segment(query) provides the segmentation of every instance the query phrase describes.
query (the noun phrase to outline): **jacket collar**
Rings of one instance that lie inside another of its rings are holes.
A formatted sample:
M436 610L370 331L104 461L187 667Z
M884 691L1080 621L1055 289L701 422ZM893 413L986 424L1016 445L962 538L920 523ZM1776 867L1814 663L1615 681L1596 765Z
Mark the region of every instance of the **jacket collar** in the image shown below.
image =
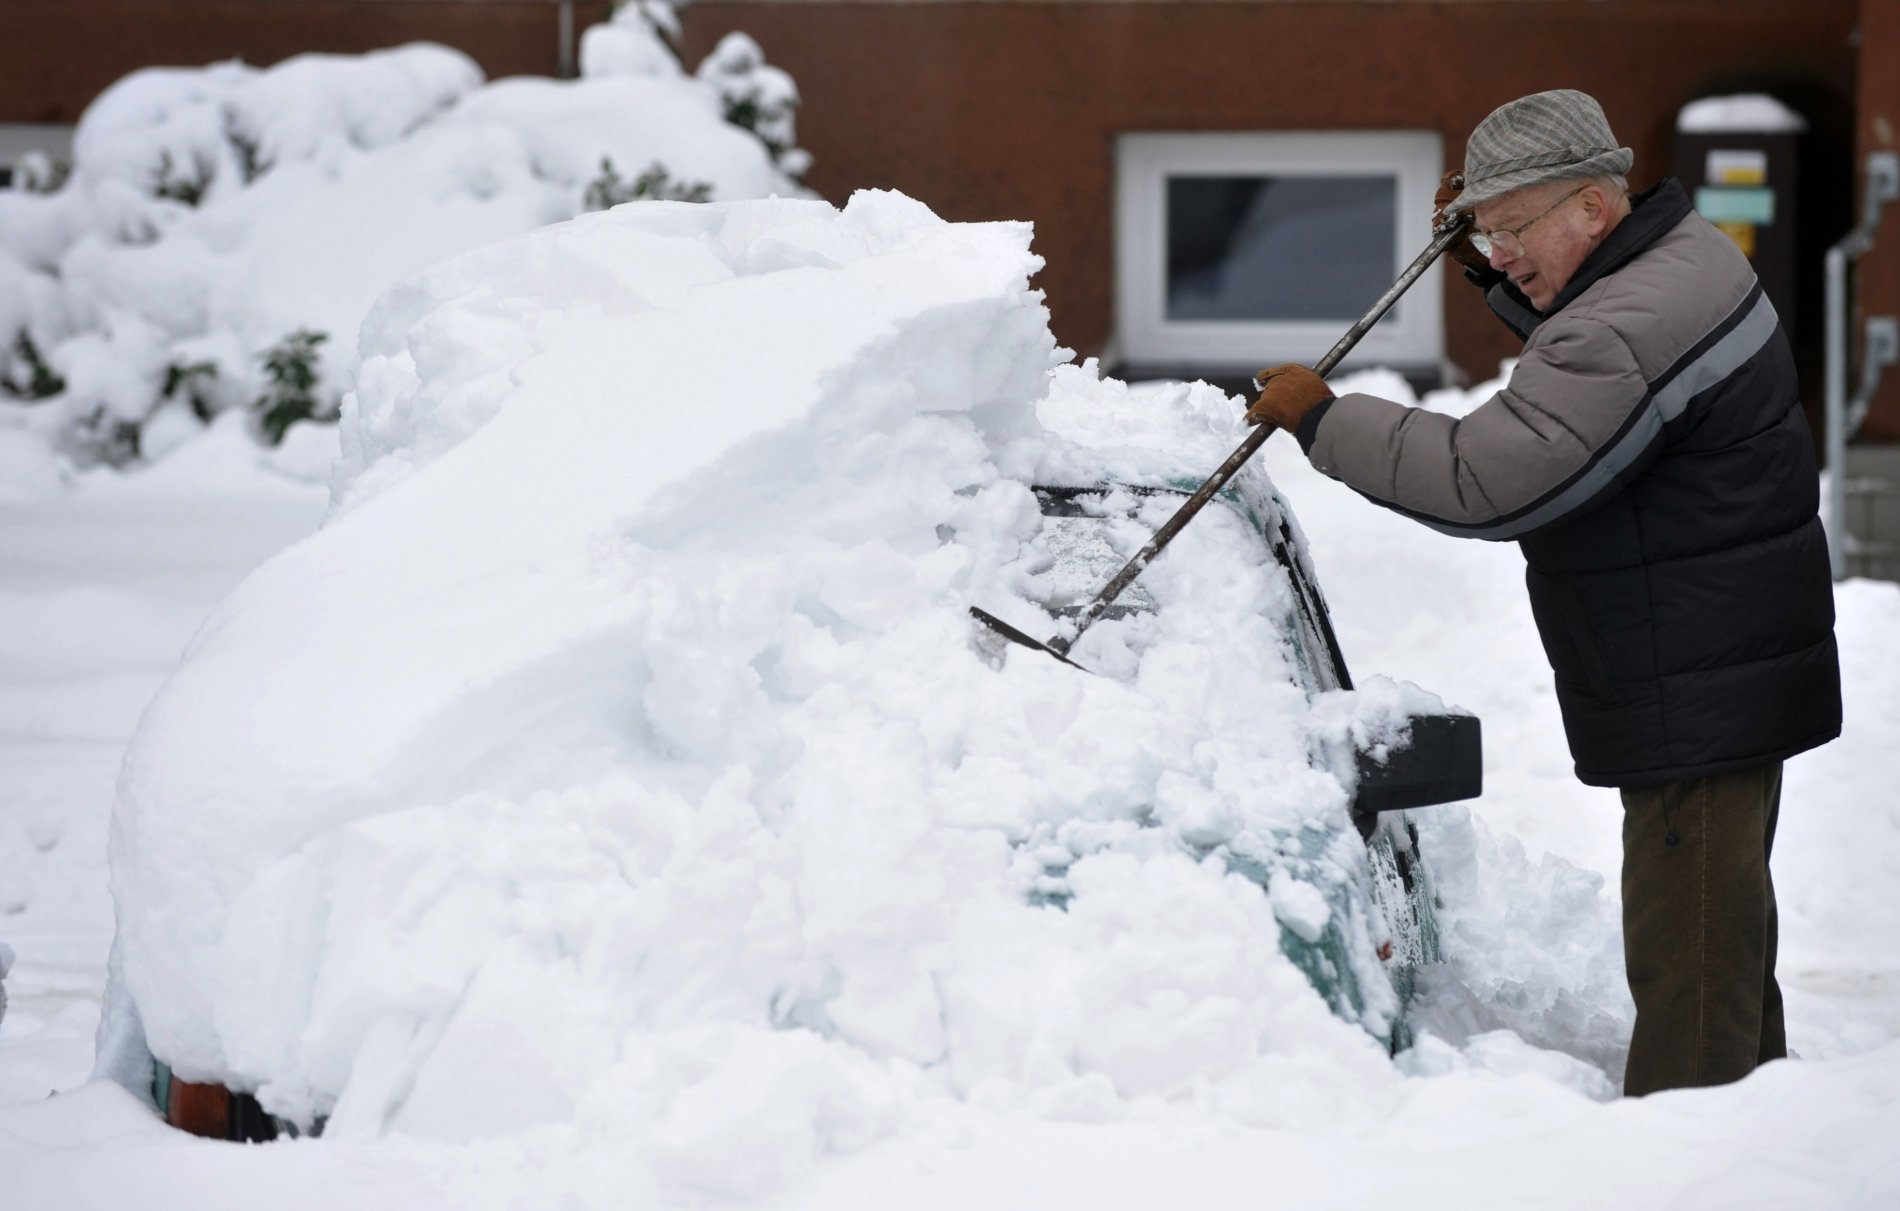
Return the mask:
M1620 269L1680 223L1692 210L1687 192L1674 177L1666 178L1649 189L1631 196L1632 210L1586 258L1543 316L1555 314L1598 280Z

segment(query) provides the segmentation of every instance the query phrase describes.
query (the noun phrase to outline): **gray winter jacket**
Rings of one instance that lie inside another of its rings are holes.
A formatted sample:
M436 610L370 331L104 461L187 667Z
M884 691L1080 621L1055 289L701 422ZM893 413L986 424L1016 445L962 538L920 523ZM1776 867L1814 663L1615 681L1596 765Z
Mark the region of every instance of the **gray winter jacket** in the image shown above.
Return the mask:
M1748 261L1731 241L1691 210L1681 186L1670 180L1635 199L1635 209L1586 260L1544 316L1528 310L1511 291L1493 288L1493 308L1529 338L1508 386L1463 419L1410 408L1368 395L1346 395L1309 413L1299 435L1315 467L1377 501L1450 535L1519 541L1527 558L1527 582L1581 780L1621 787L1697 777L1782 759L1838 735L1841 715L1831 591L1812 450L1784 332Z

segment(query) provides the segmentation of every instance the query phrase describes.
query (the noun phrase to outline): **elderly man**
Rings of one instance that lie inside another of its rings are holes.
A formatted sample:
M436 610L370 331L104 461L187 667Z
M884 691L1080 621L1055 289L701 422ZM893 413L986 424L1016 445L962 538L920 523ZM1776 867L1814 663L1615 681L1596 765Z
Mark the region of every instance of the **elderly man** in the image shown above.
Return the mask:
M1596 100L1565 89L1522 98L1493 111L1468 139L1462 191L1440 190L1445 213L1473 215L1469 246L1456 249L1495 312L1526 340L1509 385L1461 420L1357 393L1337 398L1311 370L1281 365L1262 372L1250 422L1270 421L1295 434L1315 467L1379 503L1452 536L1518 541L1526 558L1529 595L1580 780L1622 791L1625 959L1637 1015L1625 1082L1627 1094L1732 1081L1785 1052L1781 999L1775 977L1776 909L1769 867L1785 759L1835 738L1842 722L1829 564L1817 511L1816 467L1785 334L1746 257L1694 211L1674 179L1631 197L1623 177L1634 157L1616 142Z

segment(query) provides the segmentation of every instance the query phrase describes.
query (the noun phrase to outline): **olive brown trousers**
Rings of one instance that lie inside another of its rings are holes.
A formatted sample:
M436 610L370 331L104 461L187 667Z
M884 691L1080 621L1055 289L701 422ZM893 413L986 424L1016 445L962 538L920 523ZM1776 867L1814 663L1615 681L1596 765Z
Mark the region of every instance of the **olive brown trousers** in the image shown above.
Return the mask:
M1635 1096L1666 1089L1720 1084L1740 1079L1766 1061L1786 1056L1781 994L1775 976L1777 913L1769 862L1778 814L1782 767L1778 764L1667 784L1622 789L1624 817L1622 886L1625 960L1636 1016L1625 1081L1625 1094Z

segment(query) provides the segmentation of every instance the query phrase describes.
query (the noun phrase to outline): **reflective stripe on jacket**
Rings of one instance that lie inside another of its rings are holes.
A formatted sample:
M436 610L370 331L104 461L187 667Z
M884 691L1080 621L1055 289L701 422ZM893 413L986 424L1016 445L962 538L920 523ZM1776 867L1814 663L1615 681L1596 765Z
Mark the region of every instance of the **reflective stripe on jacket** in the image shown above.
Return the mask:
M1518 540L1527 560L1527 584L1580 780L1594 785L1627 786L1697 777L1781 760L1839 735L1841 714L1831 586L1813 450L1785 332L1744 255L1691 208L1681 186L1671 179L1634 199L1634 210L1588 258L1542 318L1501 285L1492 289L1494 309L1529 339L1507 386L1463 419L1349 394L1310 413L1299 434L1316 468L1381 503L1452 536Z

